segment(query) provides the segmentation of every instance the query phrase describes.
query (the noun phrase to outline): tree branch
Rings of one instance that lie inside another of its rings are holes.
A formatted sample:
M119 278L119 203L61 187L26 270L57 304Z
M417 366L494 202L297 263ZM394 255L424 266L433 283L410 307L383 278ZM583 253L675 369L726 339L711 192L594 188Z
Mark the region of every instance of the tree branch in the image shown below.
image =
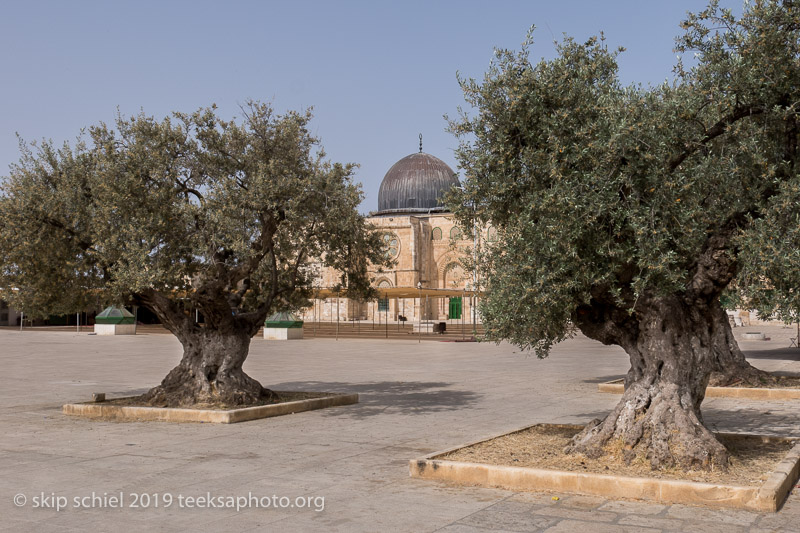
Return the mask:
M703 147L709 142L722 134L726 131L727 127L746 117L765 113L764 107L746 106L734 109L733 113L721 119L710 128L702 139L692 144L686 143L682 152L677 155L668 162L668 169L671 173L690 156Z

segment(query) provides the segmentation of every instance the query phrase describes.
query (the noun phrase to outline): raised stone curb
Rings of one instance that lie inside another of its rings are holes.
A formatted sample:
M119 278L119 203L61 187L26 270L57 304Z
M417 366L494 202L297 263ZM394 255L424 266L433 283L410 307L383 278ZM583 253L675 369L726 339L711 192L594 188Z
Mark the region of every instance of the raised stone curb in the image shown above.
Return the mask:
M106 418L121 421L153 421L186 422L236 423L332 407L358 403L358 394L331 394L329 396L289 402L230 410L142 407L113 405L103 402L96 403L92 402L62 405L63 414L94 418ZM282 391L276 391L279 395Z
M507 490L550 491L588 495L595 495L613 499L627 498L669 503L677 503L776 512L782 504L800 475L800 439L769 436L719 433L733 438L760 438L762 442L789 441L796 443L761 486L749 487L664 479L630 477L590 473L574 472L451 461L437 458L452 452L508 434L523 431L534 426L527 426L514 431L494 436L427 455L409 462L410 476L418 478L453 482L463 484L502 488ZM579 429L583 426L540 424L552 427Z
M800 399L800 389L782 388L758 388L736 387L720 387L710 386L706 388L705 397L720 397L739 398L757 400L791 400ZM618 394L624 393L624 379L615 380L598 384L598 388L599 392Z

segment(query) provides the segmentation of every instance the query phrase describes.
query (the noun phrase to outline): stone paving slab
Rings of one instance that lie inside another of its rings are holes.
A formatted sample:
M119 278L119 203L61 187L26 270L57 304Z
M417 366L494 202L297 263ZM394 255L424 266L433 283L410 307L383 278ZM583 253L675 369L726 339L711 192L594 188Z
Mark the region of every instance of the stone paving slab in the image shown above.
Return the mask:
M101 422L67 417L59 412L62 403L89 400L92 392L106 392L109 397L137 394L158 383L180 359L180 344L169 335L157 334L106 338L73 333L0 330L0 361L5 371L0 406L0 531L214 531L385 531L410 532L563 531L576 532L674 531L727 532L797 531L800 523L800 497L793 493L778 514L712 510L708 508L457 486L409 478L407 460L444 448L534 423L583 423L606 414L618 398L597 392L597 382L625 374L629 364L622 350L577 337L559 345L545 361L504 344L312 339L283 344L254 339L245 370L269 388L359 393L361 404L233 425ZM324 508L178 508L33 508L33 499L40 496L72 498L94 493L169 494L173 496L245 496L324 499ZM715 397L704 404L704 418L714 430L800 436L800 405L790 401L750 401ZM800 350L788 350L783 328L758 327L774 340L741 343L754 365L771 371L800 372ZM17 508L12 499L19 493L28 500Z

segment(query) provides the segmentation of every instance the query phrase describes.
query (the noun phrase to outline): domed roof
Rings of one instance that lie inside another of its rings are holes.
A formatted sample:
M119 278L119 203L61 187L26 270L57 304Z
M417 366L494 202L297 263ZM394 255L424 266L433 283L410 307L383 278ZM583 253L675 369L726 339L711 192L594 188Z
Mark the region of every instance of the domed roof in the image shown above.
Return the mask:
M440 198L454 185L459 185L459 181L455 173L448 165L438 158L426 153L421 152L412 154L401 159L392 166L384 177L379 190L378 203L379 213L444 211L439 202Z

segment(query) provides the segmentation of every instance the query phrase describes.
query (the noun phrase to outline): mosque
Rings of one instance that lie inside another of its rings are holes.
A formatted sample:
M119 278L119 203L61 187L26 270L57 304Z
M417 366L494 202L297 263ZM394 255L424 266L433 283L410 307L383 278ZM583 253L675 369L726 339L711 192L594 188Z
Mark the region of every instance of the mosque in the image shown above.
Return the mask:
M379 189L378 210L370 213L368 221L383 232L389 255L396 263L390 270L371 270L372 283L382 296L376 301L362 302L339 297L331 289L339 280L339 272L316 264L315 298L312 306L303 311L302 318L307 321L368 320L395 322L407 320L410 324L456 320L477 321L473 288L477 281L472 272L465 272L461 260L473 252L482 240L496 238L496 230L489 228L477 236L463 234L449 211L441 205L442 198L452 187L460 185L457 175L449 166L437 157L423 152L420 135L420 150L397 161L386 173Z

